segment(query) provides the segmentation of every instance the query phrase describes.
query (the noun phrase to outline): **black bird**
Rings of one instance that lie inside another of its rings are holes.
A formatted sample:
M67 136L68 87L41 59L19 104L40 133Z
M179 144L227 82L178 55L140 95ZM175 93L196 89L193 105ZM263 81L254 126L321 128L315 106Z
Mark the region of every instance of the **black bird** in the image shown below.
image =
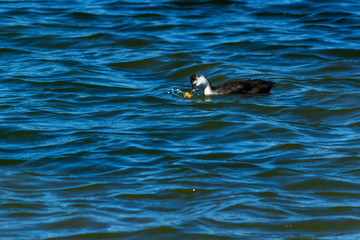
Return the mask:
M192 85L193 89L195 89L200 85L203 89L205 95L223 95L235 93L269 93L272 88L274 87L275 83L270 81L266 81L258 79L233 82L229 82L224 84L220 86L213 87L209 80L201 74L194 74L190 76L190 81Z

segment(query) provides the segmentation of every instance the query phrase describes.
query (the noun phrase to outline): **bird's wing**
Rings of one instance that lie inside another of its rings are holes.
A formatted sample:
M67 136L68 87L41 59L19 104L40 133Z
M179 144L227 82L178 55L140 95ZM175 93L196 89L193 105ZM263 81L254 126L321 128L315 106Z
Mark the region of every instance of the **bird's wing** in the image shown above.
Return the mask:
M215 87L215 91L218 91L223 93L224 94L237 93L241 93L249 91L251 88L251 84L241 81L243 82L229 82L217 87Z

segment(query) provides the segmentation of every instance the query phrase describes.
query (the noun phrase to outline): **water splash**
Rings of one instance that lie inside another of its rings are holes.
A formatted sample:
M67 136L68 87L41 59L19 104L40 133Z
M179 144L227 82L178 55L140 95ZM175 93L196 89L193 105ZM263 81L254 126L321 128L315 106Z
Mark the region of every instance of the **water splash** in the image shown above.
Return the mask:
M168 94L172 94L174 96L178 98L182 98L189 99L193 98L201 96L200 95L198 91L197 93L194 89L190 91L187 91L179 89L169 89L171 90L167 91ZM190 97L187 97L187 94L190 94Z

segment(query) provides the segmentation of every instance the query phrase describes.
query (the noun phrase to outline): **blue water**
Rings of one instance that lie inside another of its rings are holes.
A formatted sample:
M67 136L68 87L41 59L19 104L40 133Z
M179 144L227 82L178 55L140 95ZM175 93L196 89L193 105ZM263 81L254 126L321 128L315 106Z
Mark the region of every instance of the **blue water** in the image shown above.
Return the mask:
M254 1L207 0L199 1L76 1L18 1L6 0L0 2L0 208L0 239L301 239L360 239L360 233L360 63L360 4L356 1L314 1L298 0ZM189 76L201 72L216 85L230 81L259 78L275 82L276 86L270 94L204 97L198 89L192 98L185 98L184 93L191 90Z

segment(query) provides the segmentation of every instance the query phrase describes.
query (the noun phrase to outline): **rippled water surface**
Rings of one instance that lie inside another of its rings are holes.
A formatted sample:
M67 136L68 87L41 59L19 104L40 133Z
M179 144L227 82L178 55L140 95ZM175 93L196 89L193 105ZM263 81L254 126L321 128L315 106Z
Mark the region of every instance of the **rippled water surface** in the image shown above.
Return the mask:
M360 239L360 5L358 1L307 1L303 0L239 1L204 0L200 1L124 1L110 0L22 1L0 0L0 89L0 239ZM185 98L184 93L191 90L189 75L202 72L216 85L229 81L259 78L276 82L276 86L270 94L204 97L198 90L192 98Z

